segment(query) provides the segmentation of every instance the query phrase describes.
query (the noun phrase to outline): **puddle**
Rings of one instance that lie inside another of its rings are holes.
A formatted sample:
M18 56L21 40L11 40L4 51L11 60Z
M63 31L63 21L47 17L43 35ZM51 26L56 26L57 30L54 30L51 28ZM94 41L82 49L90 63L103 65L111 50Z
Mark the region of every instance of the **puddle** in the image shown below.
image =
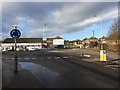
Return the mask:
M52 71L49 69L39 64L37 64L29 62L18 62L22 68L26 68L25 69L30 71L41 83L43 86L44 87L49 87L47 88L53 87L53 86L56 82L59 76L60 75L56 72Z
M60 59L62 57L57 56L53 58L57 59Z
M63 57L63 59L68 59L67 55L66 57Z

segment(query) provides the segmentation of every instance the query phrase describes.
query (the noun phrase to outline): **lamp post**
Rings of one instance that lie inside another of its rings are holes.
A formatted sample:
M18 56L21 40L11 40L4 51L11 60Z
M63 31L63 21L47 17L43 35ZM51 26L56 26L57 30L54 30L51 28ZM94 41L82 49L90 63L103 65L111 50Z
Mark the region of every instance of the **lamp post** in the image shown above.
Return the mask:
M102 34L103 29L102 31L103 26L102 17L100 15L100 20L101 18L100 22L100 26L101 30L100 33ZM100 39L100 50L103 50L102 43L102 36ZM94 17L95 18L97 18L96 14Z
M102 37L100 38L100 61L106 61L106 51L105 50L103 50L103 45L102 45ZM100 33L102 34L102 32L103 30L102 29L103 29L103 22L102 22L102 16L100 16L100 18L101 20L100 20L101 32ZM94 17L96 18L96 15ZM102 36L102 35L101 35Z
M46 30L47 26L45 23L43 29L43 39L42 48L44 48L43 45L44 47L43 43L44 44L45 33L44 32Z
M100 17L101 19L101 35L102 33L103 24L102 21L102 17ZM101 38L101 42L100 49L103 50L102 41L102 36Z

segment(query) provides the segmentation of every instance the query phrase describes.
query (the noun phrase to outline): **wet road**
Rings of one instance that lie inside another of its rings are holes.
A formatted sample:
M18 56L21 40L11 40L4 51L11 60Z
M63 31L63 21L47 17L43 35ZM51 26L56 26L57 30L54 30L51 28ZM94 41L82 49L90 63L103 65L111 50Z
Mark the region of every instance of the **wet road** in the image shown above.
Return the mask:
M118 72L114 70L107 68L101 66L94 63L86 62L81 60L81 58L76 58L68 55L56 53L57 52L41 51L35 51L33 52L18 52L18 63L20 66L22 68L31 72L34 77L35 78L41 83L43 87L48 88L118 88ZM8 62L6 61L14 62L14 52L6 52L4 53L3 54L3 62Z

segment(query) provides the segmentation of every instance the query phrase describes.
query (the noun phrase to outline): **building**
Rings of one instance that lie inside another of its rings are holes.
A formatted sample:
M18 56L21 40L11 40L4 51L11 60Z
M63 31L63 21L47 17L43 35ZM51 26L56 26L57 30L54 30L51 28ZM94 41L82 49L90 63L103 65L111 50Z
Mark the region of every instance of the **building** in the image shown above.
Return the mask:
M82 41L82 46L83 44L82 48L88 48L90 43L89 38L84 38Z
M91 36L93 37L87 38L85 38L82 40L83 48L98 48L98 42L99 44L98 38Z
M64 48L70 48L70 41L68 40L64 40Z
M47 38L47 46L50 47L63 48L64 46L64 39L58 36L54 38Z
M95 42L99 39L97 38L92 36L92 37L89 38L89 41L91 42Z
M20 50L30 50L41 49L42 47L42 38L18 38L17 41L17 48L18 52ZM15 47L13 46L15 45L14 40L13 38L6 38L2 43L2 45L1 43L2 49L3 51L10 50L14 50Z
M70 48L81 48L82 46L81 47L82 43L81 40L77 39L78 40L69 41L69 44Z

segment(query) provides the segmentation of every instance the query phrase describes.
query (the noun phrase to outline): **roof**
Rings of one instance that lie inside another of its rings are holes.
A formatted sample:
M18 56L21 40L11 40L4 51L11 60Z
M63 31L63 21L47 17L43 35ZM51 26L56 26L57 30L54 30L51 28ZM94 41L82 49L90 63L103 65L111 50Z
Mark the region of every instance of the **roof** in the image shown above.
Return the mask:
M59 36L58 36L54 38L47 38L47 40L59 39L64 39Z
M88 40L88 38L85 38L81 41L85 40Z
M48 38L46 39L52 41L54 38Z
M91 39L96 39L98 38L91 36L93 37L88 38Z
M62 37L58 36L53 39L64 39Z
M108 39L108 37L102 36L104 37L100 37L99 39Z
M42 42L42 38L18 38L17 41L19 43L37 43ZM1 43L14 43L14 39L12 38L7 38Z

